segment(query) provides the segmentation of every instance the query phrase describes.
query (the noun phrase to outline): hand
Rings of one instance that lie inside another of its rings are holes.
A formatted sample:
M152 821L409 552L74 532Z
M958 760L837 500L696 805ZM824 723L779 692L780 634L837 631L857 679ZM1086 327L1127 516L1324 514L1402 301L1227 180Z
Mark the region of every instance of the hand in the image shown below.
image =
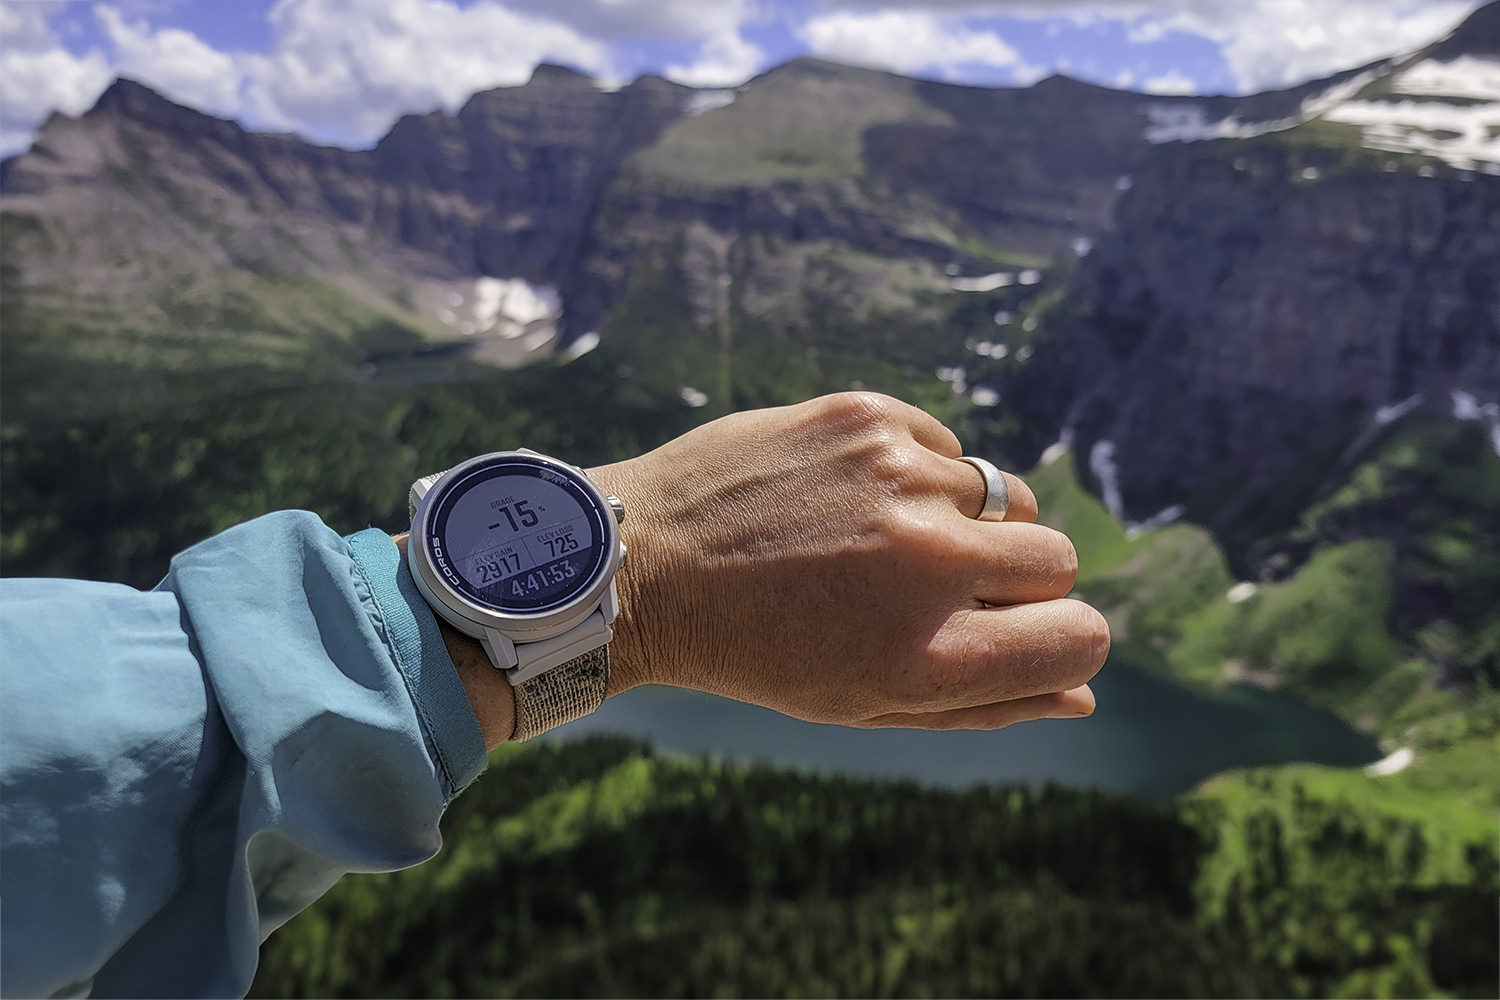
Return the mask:
M612 648L612 693L640 683L670 683L760 704L806 720L861 726L992 729L1032 718L1088 715L1095 703L1086 683L1102 666L1109 647L1108 625L1098 611L1064 598L1076 581L1076 553L1065 535L1035 524L1035 498L1019 479L1008 477L1012 500L1006 522L974 521L984 499L983 477L958 459L962 449L952 433L925 412L882 395L847 392L788 407L735 414L705 425L640 458L589 471L599 486L625 500L628 561L618 578L622 608Z

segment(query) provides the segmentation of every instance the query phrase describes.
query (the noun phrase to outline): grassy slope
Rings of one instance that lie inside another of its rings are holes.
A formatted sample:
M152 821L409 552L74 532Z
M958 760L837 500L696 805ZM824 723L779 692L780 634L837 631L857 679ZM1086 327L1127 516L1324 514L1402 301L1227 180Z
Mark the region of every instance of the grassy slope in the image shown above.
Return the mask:
M705 392L710 399L703 416L799 401L819 394L858 386L894 394L947 416L951 393L932 375L936 366L963 342L949 322L955 298L936 295L930 274L915 262L886 260L832 242L796 246L764 237L748 247L726 245L720 270L697 280L719 290L709 293L714 303L709 315L697 316L685 298L695 248L684 247L685 239L639 248L627 289L602 326L610 348L624 359L632 378L669 394L685 386ZM859 294L866 281L882 281L879 294Z
M1218 822L1230 855L1249 814L1295 796L1378 824L1380 816L1447 830L1463 830L1472 841L1493 838L1500 797L1495 761L1500 758L1500 695L1483 685L1441 689L1433 682L1440 665L1423 659L1423 643L1431 624L1403 643L1392 632L1391 598L1400 574L1423 573L1422 558L1396 559L1397 542L1380 538L1350 539L1330 527L1336 512L1371 511L1372 505L1395 498L1423 529L1415 538L1417 557L1433 546L1450 554L1451 586L1485 594L1493 570L1482 541L1470 548L1434 542L1455 531L1468 536L1480 530L1456 516L1424 524L1423 505L1465 502L1481 513L1489 502L1485 484L1498 464L1493 455L1471 447L1463 463L1448 451L1471 437L1464 428L1414 426L1389 436L1357 467L1347 486L1310 510L1299 534L1306 541L1322 530L1328 543L1283 582L1262 585L1247 599L1232 605L1225 596L1233 581L1222 554L1206 531L1190 525L1173 525L1132 538L1078 483L1069 457L1035 469L1026 477L1038 496L1043 521L1070 533L1080 552L1079 593L1104 609L1116 633L1118 654L1191 683L1220 685L1237 676L1277 685L1383 737L1386 748L1407 747L1416 753L1411 766L1385 777L1326 768L1294 767L1221 777L1199 792L1201 799L1226 806ZM1472 619L1453 646L1461 650L1484 640L1484 622ZM1421 504L1406 492L1421 489Z
M392 303L382 306L324 279L288 274L273 275L222 269L203 275L185 275L135 302L94 302L43 289L22 289L16 280L13 259L6 259L0 278L0 386L9 425L54 422L61 417L99 416L152 407L167 402L192 404L259 387L297 384L349 373L370 353L418 349L427 342L420 319Z
M748 86L730 105L674 124L654 146L636 155L631 164L645 175L667 183L712 188L751 186L790 180L853 180L863 175L863 134L872 125L895 122L947 122L947 116L918 98L914 81L864 70L805 62L778 69Z

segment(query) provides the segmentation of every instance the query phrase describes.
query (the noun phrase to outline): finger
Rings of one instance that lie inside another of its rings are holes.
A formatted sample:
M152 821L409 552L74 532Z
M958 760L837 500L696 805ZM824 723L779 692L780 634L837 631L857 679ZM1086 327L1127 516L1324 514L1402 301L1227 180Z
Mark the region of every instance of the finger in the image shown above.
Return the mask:
M996 730L1015 723L1045 718L1078 718L1091 715L1096 707L1094 694L1086 684L1068 691L1034 696L1000 703L927 713L887 713L853 724L861 728L911 728L931 730Z
M934 417L917 407L909 407L904 411L908 417L908 425L916 442L946 458L955 459L962 454L962 447L956 436L949 428Z
M971 597L989 604L1007 606L1062 598L1071 591L1076 581L1078 564L1076 550L1066 535L1054 529L1033 523L975 522L963 535L973 554L973 561L968 571L974 580Z
M987 494L987 486L983 474L970 463L958 461L954 456L949 473L953 485L950 494L954 498L959 510L965 517L976 519L983 509ZM1009 493L1009 501L1005 518L1006 522L1034 523L1038 517L1037 501L1032 491L1019 477L1002 471Z
M1089 681L1103 665L1109 649L1109 627L1103 616L1089 605L1069 598L997 608L964 609L950 617L934 636L925 674L920 675L913 710L933 711L989 704L1072 689Z

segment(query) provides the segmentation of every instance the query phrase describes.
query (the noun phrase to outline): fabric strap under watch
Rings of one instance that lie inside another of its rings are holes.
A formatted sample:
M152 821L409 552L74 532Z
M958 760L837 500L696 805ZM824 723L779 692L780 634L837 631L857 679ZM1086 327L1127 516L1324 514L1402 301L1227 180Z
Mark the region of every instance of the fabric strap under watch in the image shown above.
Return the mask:
M515 686L515 728L512 739L516 741L528 740L549 730L595 711L604 701L610 669L607 643Z

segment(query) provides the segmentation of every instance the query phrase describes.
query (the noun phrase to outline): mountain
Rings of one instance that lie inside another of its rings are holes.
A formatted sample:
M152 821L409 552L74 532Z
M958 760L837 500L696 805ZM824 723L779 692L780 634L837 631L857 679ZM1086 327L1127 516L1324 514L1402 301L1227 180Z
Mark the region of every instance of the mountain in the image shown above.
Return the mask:
M565 67L540 66L526 85L477 93L458 112L405 116L371 150L345 150L245 130L120 79L83 116L50 118L30 150L0 165L0 375L7 468L7 566L64 571L63 552L95 571L146 578L164 546L266 506L320 502L365 518L384 489L329 480L328 463L358 453L398 482L422 456L482 446L498 428L519 428L595 458L618 457L709 415L861 385L902 393L954 422L967 444L1024 468L1066 452L1074 476L1124 524L1161 525L1181 516L1207 528L1235 578L1298 595L1324 576L1382 578L1380 669L1407 655L1445 685L1500 684L1500 583L1482 555L1500 544L1500 154L1500 4L1487 5L1434 45L1286 90L1239 97L1147 97L1054 77L1022 90L964 87L797 59L734 89L695 90L649 76L613 90ZM102 465L119 480L79 503L76 523L110 529L92 549L66 517L37 514L74 467ZM168 532L153 521L162 469L204 493ZM1252 672L1278 684L1298 673L1267 639ZM1244 635L1301 634L1282 617L1239 622ZM1306 679L1299 692L1331 703L1334 685ZM263 463L218 459L229 441ZM1163 649L1193 636L1146 629Z
M1500 453L1500 422L1494 413L1500 373L1500 130L1500 6L1490 5L1437 45L1402 60L1374 64L1304 103L1302 115L1273 123L1193 116L1172 121L1169 142L1116 208L1113 231L1072 277L1061 312L1036 348L1032 371L1011 379L1030 416L1031 454L1039 453L1051 431L1073 438L1124 516L1141 519L1175 505L1229 533L1267 505L1295 508L1322 478L1290 482L1318 456L1332 463L1375 428L1414 409L1465 416L1469 397L1490 408L1483 418Z

